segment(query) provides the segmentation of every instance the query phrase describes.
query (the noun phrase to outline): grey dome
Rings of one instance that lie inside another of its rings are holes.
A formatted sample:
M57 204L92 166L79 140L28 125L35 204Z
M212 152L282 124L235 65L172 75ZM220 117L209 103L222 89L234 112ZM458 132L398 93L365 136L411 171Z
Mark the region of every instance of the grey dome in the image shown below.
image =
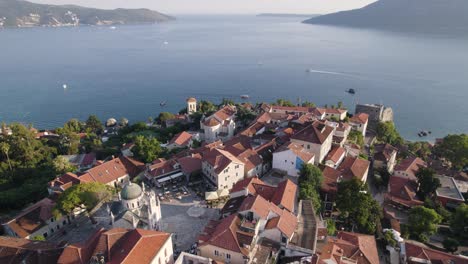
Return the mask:
M130 200L135 199L141 196L142 192L143 192L141 187L138 184L130 183L126 185L125 185L121 192L121 198L125 200Z

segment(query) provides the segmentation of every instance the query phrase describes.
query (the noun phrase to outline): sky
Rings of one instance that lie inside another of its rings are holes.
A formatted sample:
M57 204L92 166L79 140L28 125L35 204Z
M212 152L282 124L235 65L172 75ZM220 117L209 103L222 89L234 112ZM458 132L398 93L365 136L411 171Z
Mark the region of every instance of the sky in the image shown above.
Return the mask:
M168 14L247 14L270 13L320 14L322 14L351 9L360 8L376 0L28 0L32 2L52 4L73 4L91 7L110 9L115 8L148 8Z

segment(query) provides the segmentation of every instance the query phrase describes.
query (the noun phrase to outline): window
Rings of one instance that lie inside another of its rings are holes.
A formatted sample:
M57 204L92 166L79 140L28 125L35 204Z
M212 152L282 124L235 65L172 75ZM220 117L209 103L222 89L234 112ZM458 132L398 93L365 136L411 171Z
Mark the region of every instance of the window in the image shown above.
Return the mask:
M226 258L229 259L231 259L231 255L230 254L226 254Z
M50 222L54 222L55 221L53 217L50 219Z
M167 256L167 249L164 249L164 252L166 258Z
M287 163L287 160L285 160L285 163Z
M307 145L307 149L310 149L310 145Z
M219 256L219 252L216 250L215 249L214 254L215 256Z
M43 233L44 238L47 238L48 234L46 231L45 233Z
M139 208L140 204L139 201L137 201L137 205Z

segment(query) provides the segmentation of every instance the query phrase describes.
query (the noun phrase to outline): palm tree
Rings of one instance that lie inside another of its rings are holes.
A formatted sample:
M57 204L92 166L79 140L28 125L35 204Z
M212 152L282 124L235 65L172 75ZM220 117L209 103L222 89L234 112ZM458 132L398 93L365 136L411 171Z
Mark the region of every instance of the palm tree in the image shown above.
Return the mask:
M10 147L8 143L4 142L0 142L0 150L6 155L10 170L12 171L12 167L11 162L9 157L9 153Z

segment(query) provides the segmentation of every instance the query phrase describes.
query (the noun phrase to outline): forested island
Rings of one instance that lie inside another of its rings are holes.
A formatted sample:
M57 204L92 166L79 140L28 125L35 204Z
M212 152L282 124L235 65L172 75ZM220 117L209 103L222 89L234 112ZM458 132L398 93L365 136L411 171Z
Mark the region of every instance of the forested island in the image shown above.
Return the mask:
M304 23L353 27L382 29L386 30L425 33L450 34L456 35L468 33L468 2L464 0L452 0L448 1L430 0L380 0L360 9L339 12L316 17L304 21Z
M0 0L0 27L23 27L46 26L51 26L55 27L64 26L93 25L116 25L129 24L152 23L157 23L167 21L174 19L173 17L154 11L147 9L125 9L105 10L92 8L88 8L74 5L54 5L38 4L20 0Z

